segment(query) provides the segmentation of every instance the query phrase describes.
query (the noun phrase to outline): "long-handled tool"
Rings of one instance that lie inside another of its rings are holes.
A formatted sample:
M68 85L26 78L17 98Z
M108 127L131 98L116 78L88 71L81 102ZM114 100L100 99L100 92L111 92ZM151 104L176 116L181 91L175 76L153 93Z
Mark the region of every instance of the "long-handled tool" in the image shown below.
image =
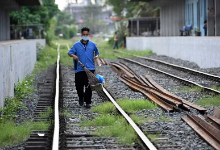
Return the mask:
M85 71L87 75L91 89L96 90L102 90L103 88L103 84L98 80L100 79L96 78L95 74L94 74L86 68L84 64L83 64L79 61L78 60L79 63Z

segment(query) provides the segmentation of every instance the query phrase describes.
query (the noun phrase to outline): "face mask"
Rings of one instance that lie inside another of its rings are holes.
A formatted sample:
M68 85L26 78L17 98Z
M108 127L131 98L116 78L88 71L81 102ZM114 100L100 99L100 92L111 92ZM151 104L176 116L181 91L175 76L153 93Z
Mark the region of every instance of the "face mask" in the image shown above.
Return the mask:
M89 37L87 36L82 36L82 40L84 41L88 41L89 39Z

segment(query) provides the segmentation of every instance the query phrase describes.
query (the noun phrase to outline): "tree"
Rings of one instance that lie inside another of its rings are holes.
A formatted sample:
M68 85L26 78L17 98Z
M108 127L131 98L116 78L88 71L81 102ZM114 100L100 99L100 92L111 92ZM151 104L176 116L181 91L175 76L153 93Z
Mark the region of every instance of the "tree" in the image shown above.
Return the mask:
M102 15L102 6L92 5L85 7L83 11L82 10L83 21L84 21L81 27L86 26L90 28L92 34L103 31L107 31L106 30L107 27L106 22L105 22L101 19Z
M21 11L12 11L10 14L10 20L11 24L15 25L24 24L44 24L46 28L47 31L48 29L46 40L49 45L52 39L50 38L52 37L49 32L50 28L50 22L54 15L59 11L58 7L54 2L54 0L42 0L43 4L43 6L26 6L22 7ZM31 27L35 30L36 28L38 31L38 27Z
M75 23L75 19L72 19L70 14L66 13L68 12L62 11L64 12L60 12L55 16L57 17L55 17L57 21L56 21L57 23L55 27L55 35L58 36L62 33L63 34L63 38L68 39L73 37L74 35L75 37L76 32L77 32L75 27L72 25Z
M106 5L111 5L113 6L113 10L119 18L120 17L126 17L128 18L133 17L158 17L159 15L159 7L152 7L146 2L133 2L125 0L106 0ZM124 15L126 11L126 16L124 16Z
M47 29L48 28L50 27L50 19L59 11L58 7L54 2L54 0L43 0L43 6L26 6L22 7L21 11L12 11L10 14L10 18L11 24L17 25L22 24L45 24Z

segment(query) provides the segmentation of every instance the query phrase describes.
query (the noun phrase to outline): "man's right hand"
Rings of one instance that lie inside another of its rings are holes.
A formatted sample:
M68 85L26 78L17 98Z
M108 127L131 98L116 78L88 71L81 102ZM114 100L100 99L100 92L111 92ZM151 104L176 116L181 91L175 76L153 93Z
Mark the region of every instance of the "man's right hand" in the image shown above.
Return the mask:
M79 61L79 58L75 55L73 55L73 57L75 61Z

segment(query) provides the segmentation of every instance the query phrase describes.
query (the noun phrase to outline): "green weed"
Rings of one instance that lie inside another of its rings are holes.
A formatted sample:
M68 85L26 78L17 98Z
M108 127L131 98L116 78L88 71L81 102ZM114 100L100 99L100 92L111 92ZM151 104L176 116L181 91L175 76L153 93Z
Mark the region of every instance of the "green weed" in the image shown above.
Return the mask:
M51 117L49 116L53 113L53 109L50 107L48 107L46 112L40 112L39 117L46 118Z
M16 125L13 121L6 121L8 122L1 123L0 126L0 148L10 145L12 145L23 142L24 141L28 138L31 132L31 130L46 130L49 128L50 124L46 122L27 122L20 125Z
M219 91L220 91L220 87L214 86L211 87L211 88L216 90Z
M27 75L23 81L22 82L18 82L18 83L15 87L15 97L20 100L24 100L22 99L24 98L30 94L34 91L34 88L32 87L34 75Z
M116 109L114 105L110 102L105 102L97 106L93 107L92 106L92 111L95 112L102 114L106 114L110 113L108 114L115 113L116 113Z
M215 106L220 106L220 96L215 96L207 95L209 96L205 96L200 99L199 100L195 102L195 104L208 107Z
M158 134L147 134L147 137L152 141L153 141L158 138L160 138L160 135Z
M149 121L149 119L148 118L140 117L139 117L135 115L132 115L130 116L133 121L137 124L142 124Z
M39 55L41 56L38 56L39 58L37 62L35 63L35 67L33 73L34 74L35 74L43 70L48 68L51 65L55 64L55 63L57 59L57 49L47 46L39 52Z
M112 115L107 114L103 115L102 115L93 119L93 120L82 123L87 126L109 126L114 125L115 122L120 121L121 121L122 117L116 115Z
M68 108L67 110L65 109L63 110L61 110L60 115L67 116L65 117L69 117L73 116L73 114L69 112Z
M117 100L117 103L121 106L123 110L130 113L134 113L141 110L146 109L153 109L158 108L157 105L156 105L150 101L146 100L138 99L121 99Z
M117 102L121 107L124 111L131 113L135 113L137 111L145 109L153 109L157 108L157 105L156 105L151 102L147 100L135 99L121 99L117 100ZM106 102L102 104L92 108L92 111L96 112L101 114L116 113L116 109L114 105L110 102Z
M169 122L174 120L170 118L171 117L165 116L162 114L160 114L159 118L156 118L154 119L158 121Z
M181 89L177 90L173 90L173 92L201 92L202 90L202 88L198 86L191 87L187 86L185 86Z
M130 144L135 141L136 141L137 137L133 129L126 121L122 116L112 115L107 114L103 115L100 115L102 116L92 119L94 120L89 121L85 121L80 125L87 126L95 126L97 127L97 131L94 133L100 136L109 137L119 137L120 141L120 142L125 143L130 143ZM126 132L126 137L125 135Z
M105 128L99 128L97 132L95 132L101 136L108 137L118 137L120 142L124 143L124 144L128 143L130 144L134 144L134 142L137 142L137 135L132 127L124 121L119 121L115 122L112 126L109 126Z
M12 119L16 118L16 113L19 109L23 108L27 108L23 106L23 103L16 98L9 97L5 99L4 108L3 106L0 110L1 114L0 112L0 123L7 121L8 119Z

